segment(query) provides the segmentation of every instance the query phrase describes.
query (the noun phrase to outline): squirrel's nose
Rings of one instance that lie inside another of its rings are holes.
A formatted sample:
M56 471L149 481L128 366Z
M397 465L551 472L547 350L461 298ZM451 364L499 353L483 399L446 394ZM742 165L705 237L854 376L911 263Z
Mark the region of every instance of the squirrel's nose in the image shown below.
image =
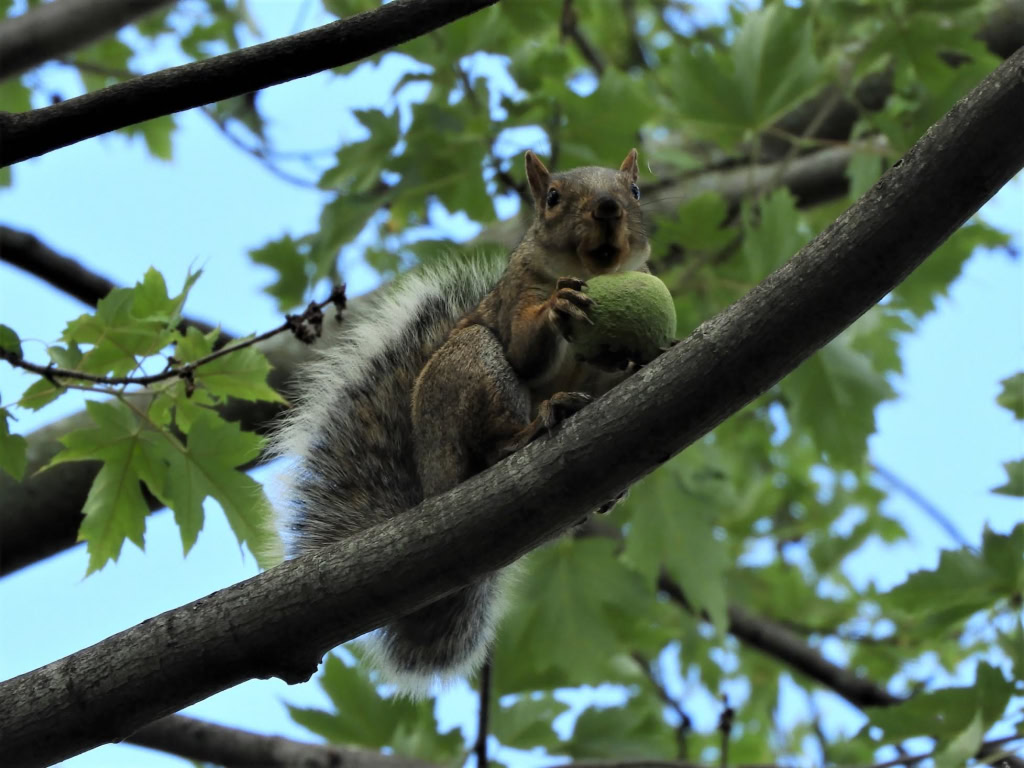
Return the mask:
M622 208L616 199L612 197L607 196L598 200L593 214L594 218L601 219L614 219L621 218L622 214Z

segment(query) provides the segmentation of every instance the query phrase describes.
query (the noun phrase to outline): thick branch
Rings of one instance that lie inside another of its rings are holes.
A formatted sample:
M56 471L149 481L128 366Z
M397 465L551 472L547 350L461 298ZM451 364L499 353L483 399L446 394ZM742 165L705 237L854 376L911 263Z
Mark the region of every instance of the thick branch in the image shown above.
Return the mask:
M211 103L347 64L393 47L497 2L493 0L395 0L379 8L300 33L219 56L146 75L50 106L19 114L0 113L0 168L109 131L164 115Z
M12 229L6 226L0 226L0 259L38 277L86 304L93 306L117 286L110 280L86 269L74 260L59 254L29 233Z
M742 641L826 686L842 696L857 707L882 706L892 705L901 702L900 698L891 694L871 680L859 676L853 672L829 661L797 635L779 623L752 614L740 606L733 604L728 607L729 631Z
M697 328L687 339L565 423L559 429L456 488L374 528L140 624L91 647L0 685L0 731L5 734L5 758L16 764L42 765L132 733L144 724L252 677L277 676L289 682L306 681L327 649L448 594L552 538L703 435L771 386L879 301L1024 165L1024 48L963 99L836 222L734 305Z
M168 4L171 0L59 0L51 3L40 5L19 16L0 23L0 80L19 73L74 50L114 32L132 21Z
M190 760L219 765L229 768L249 768L254 765L263 768L291 768L298 766L311 768L431 768L432 764L419 760L355 749L300 742L276 736L268 736L210 723L181 715L171 715L143 727L127 738L126 742L170 753Z

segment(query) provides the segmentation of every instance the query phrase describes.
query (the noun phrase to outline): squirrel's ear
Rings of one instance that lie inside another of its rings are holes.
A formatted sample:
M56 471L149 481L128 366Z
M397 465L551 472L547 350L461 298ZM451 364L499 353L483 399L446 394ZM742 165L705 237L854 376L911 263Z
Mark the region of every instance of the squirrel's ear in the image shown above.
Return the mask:
M638 177L638 163L637 161L638 155L637 151L634 147L627 155L620 167L620 172L626 172L630 174L630 178L632 182L636 182Z
M527 177L532 193L535 202L544 200L546 196L550 180L550 174L548 170L536 155L528 149L525 154L525 164Z

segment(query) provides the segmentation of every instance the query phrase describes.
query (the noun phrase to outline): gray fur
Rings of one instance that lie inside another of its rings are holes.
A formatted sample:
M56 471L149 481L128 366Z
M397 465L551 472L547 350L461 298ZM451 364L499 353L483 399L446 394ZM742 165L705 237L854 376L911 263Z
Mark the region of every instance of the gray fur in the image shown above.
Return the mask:
M413 455L410 398L416 376L459 319L492 288L506 266L506 259L481 256L472 260L417 269L395 281L358 320L344 322L339 337L304 369L290 410L271 439L271 457L284 457L288 464L279 479L277 494L278 525L289 557L323 547L412 508L424 499ZM409 693L423 693L438 670L447 678L474 666L493 636L499 606L493 598L497 576L487 580L381 630L369 641L370 651L387 678Z

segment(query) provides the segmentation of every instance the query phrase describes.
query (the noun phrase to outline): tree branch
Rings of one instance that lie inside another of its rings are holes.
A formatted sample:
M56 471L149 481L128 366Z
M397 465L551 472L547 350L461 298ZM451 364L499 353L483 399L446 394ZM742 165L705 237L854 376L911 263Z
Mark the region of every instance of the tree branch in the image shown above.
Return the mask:
M142 725L249 678L276 676L292 684L310 678L325 651L456 590L548 541L703 435L774 384L880 300L1024 165L1024 52L1022 48L966 96L837 221L735 304L697 328L689 337L540 440L457 487L375 527L136 626L59 661L0 684L0 723L8 762L39 766L130 734Z
M379 8L300 33L211 58L146 75L40 109L18 114L0 113L0 168L125 126L221 100L347 64L393 47L497 2L493 0L395 0Z
M872 681L862 678L846 669L829 661L800 637L776 621L765 617L753 615L737 604L729 604L728 609L728 631L746 644L799 671L839 694L858 707L893 705L900 702L900 698L892 695ZM689 613L695 612L679 585L663 573L659 578L658 588Z
M36 276L87 305L94 306L112 290L116 288L116 284L104 277L88 270L72 259L62 256L29 233L15 230L5 226L0 226L0 260L8 263Z
M334 288L330 296L322 302L310 302L302 314L286 314L284 322L275 328L245 340L221 347L194 361L171 365L161 372L153 374L118 376L106 376L25 361L19 353L0 349L0 359L15 367L50 378L57 385L63 384L56 379L65 379L111 386L146 386L173 378L180 378L188 382L193 381L196 370L202 366L219 358L289 331L307 344L320 337L323 320L323 309L329 304L335 304L338 321L346 304L345 284Z
M249 768L254 765L263 768L291 768L298 766L311 768L432 768L432 764L424 761L356 749L300 742L277 736L268 736L206 722L182 715L171 715L143 727L127 738L125 742L162 751L191 760L220 765L230 768Z
M9 19L0 25L0 80L10 77L83 46L114 32L132 21L168 4L171 0L61 0L40 5L19 16Z

